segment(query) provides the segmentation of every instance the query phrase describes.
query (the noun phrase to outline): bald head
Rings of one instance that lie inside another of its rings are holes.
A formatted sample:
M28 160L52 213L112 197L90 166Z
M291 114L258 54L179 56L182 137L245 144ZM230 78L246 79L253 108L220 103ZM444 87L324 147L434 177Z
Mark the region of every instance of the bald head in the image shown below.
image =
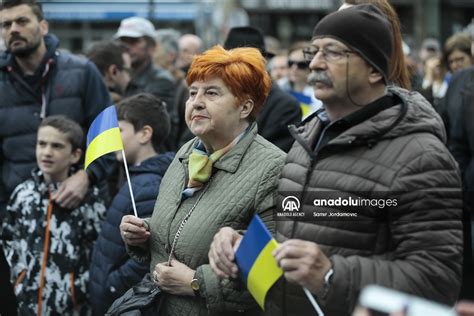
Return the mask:
M177 61L177 66L181 68L187 68L191 63L194 56L201 53L203 49L203 41L197 36L193 34L185 34L180 37L179 42L179 57Z

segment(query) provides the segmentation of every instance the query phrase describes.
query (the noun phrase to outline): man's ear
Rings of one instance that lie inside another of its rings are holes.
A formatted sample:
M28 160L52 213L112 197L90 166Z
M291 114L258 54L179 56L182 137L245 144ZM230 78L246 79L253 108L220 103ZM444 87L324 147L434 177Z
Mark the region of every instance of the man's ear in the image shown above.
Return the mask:
M250 99L245 99L247 100L242 101L241 106L242 108L240 116L241 119L245 119L249 117L254 107L254 101Z
M48 34L49 30L49 23L44 19L40 21L39 24L42 36L46 36L44 35Z
M115 79L119 70L118 71L118 67L114 64L110 65L109 66L104 74L104 78L107 86L108 86L112 85L115 81Z
M73 150L71 156L71 163L74 164L78 163L82 155L82 149L80 148L76 148L78 149Z
M370 69L369 78L368 78L370 83L372 84L376 83L380 81L383 81L383 75L378 71L375 68L371 67Z
M146 125L142 127L143 128L139 131L140 135L139 140L141 144L145 144L151 141L151 139L153 135L153 129L151 126L147 125Z

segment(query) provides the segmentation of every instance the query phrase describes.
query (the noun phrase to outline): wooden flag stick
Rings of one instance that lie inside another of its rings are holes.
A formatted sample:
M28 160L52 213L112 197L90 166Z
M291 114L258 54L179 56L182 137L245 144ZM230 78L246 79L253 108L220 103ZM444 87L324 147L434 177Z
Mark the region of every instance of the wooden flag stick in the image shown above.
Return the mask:
M131 184L128 168L127 164L124 150L122 148L122 153L123 161L125 169L127 180L131 197L131 198L134 214L137 218L138 217L138 213L137 212L135 203L134 198L134 196Z

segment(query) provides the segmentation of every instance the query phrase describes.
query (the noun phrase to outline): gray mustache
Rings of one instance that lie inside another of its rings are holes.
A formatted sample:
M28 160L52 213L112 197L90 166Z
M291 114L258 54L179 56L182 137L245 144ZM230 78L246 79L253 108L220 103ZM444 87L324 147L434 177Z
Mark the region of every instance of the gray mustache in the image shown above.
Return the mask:
M314 71L309 74L307 81L309 85L313 85L317 83L318 82L322 83L328 86L332 86L332 82L331 80L325 72L318 71Z

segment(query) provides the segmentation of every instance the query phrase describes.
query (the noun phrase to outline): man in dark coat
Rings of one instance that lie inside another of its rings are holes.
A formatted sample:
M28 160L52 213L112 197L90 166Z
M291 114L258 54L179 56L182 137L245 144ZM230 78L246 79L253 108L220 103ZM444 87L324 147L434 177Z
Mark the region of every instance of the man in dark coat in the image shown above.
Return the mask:
M141 92L150 93L155 95L167 104L168 113L172 109L174 102L176 86L174 80L170 72L153 63L153 57L156 46L156 32L152 23L147 19L140 17L132 17L122 20L119 28L113 38L118 39L128 47L128 52L131 58L132 73L131 74L131 80L125 92L125 96L131 96Z
M29 177L31 170L36 166L35 151L36 135L39 124L47 115L64 114L78 123L86 131L95 117L110 103L110 97L97 69L92 63L84 59L62 51L58 51L59 41L54 35L48 34L48 23L44 18L40 5L33 0L11 0L2 2L0 9L0 17L2 24L2 33L8 50L0 56L0 178L0 219L4 212L6 201L15 187ZM90 184L106 177L110 161L105 156L85 171L81 170L70 176L60 187L53 197L62 207L75 208L84 197Z

